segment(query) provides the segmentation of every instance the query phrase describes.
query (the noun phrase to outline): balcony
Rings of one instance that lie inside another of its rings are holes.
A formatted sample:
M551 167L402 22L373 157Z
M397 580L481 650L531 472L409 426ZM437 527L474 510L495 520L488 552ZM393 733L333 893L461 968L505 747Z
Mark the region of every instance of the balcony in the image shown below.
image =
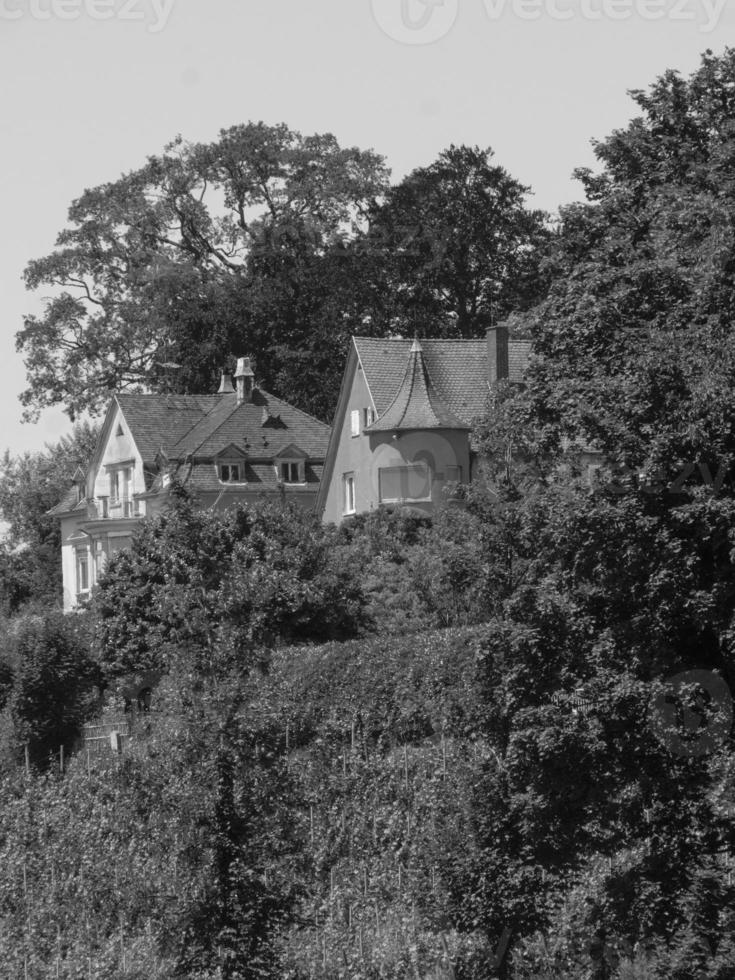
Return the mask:
M87 502L87 520L126 519L140 516L138 503L132 498L127 497L121 498L114 498L100 497L95 500Z
M134 516L134 501L126 497L109 500L109 518L130 518Z

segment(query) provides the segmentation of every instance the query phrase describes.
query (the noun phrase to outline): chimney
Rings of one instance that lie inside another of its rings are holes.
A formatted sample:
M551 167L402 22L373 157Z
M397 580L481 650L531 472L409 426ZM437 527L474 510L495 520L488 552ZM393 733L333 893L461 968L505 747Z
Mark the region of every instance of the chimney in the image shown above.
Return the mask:
M232 393L233 389L232 378L229 372L223 367L221 374L221 382L217 394L227 394Z
M238 359L235 375L235 380L238 406L244 402L251 402L254 385L254 375L249 357L242 357Z
M496 326L488 329L487 334L488 366L488 383L492 386L496 384L501 380L508 379L509 375L508 344L508 328L504 326Z

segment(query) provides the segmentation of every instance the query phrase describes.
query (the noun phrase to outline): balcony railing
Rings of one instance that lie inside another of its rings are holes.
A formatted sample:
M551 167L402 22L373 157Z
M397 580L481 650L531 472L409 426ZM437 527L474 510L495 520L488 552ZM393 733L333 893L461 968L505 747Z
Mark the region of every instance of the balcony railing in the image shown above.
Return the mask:
M124 498L110 499L109 504L110 517L119 517L128 518L133 516L133 509L134 505L132 499L125 497Z
M87 518L91 520L139 517L139 506L133 498L113 498L101 497L87 503Z

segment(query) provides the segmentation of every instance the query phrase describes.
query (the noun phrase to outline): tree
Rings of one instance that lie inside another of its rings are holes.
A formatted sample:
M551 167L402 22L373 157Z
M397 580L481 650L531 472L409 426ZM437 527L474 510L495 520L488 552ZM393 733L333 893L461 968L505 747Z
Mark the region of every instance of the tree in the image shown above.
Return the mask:
M97 641L108 677L149 670L168 671L183 650L192 656L202 674L231 667L246 673L266 649L279 644L346 638L354 635L363 627L363 597L356 573L331 547L335 531L319 524L313 516L296 507L263 503L253 507L240 506L224 513L199 510L185 490L175 487L173 502L167 513L143 522L129 551L118 553L101 578L92 606L97 624Z
M414 330L426 336L482 337L489 326L505 318L510 311L527 309L543 297L547 283L538 266L548 237L544 213L526 208L527 189L492 161L493 150L451 145L429 166L415 170L389 191L384 202L373 211L368 234L353 245L374 265L374 281L383 283L383 295L372 316L382 329L398 326L404 332Z
M274 290L300 343L318 322L320 299L310 317L298 294L325 253L385 190L386 174L381 157L355 148L342 149L332 135L301 136L284 125L249 123L224 130L212 144L186 144L180 137L140 168L111 183L86 191L69 209L69 226L59 234L53 253L29 263L25 275L27 288L56 287L41 316L28 316L17 338L18 349L25 355L29 385L21 398L32 418L45 406L62 404L72 418L83 410L97 411L112 391L144 387L161 390L174 385L180 391L211 391L224 358L244 350L257 355L259 374L268 384L282 379L281 347L294 339L280 335L282 324L269 315L263 320L263 294Z
M58 613L51 613L44 616L29 616L19 620L13 649L14 671L12 691L6 700L13 723L16 749L24 744L28 745L31 760L43 767L48 764L50 754L56 754L62 746L69 752L74 746L83 723L88 720L97 708L101 685L100 669L90 656L83 620L73 621Z
M13 613L23 603L33 599L53 603L59 599L61 587L60 549L61 545L59 520L48 513L71 488L73 475L78 468L85 470L90 460L96 443L97 427L87 422L76 424L70 435L62 437L57 444L47 444L44 451L13 456L6 450L0 465L0 516L8 525L5 542L0 553L0 585L6 612Z
M579 170L588 202L563 208L561 225L549 267L555 285L535 316L535 360L528 377L536 417L551 442L565 436L596 444L612 460L645 473L645 478L673 483L687 466L703 465L714 480L719 470L726 477L735 457L735 444L729 422L735 410L735 336L733 329L735 302L735 134L733 130L735 51L728 49L720 58L705 53L700 69L687 79L668 71L646 92L632 92L642 116L594 146L602 171Z

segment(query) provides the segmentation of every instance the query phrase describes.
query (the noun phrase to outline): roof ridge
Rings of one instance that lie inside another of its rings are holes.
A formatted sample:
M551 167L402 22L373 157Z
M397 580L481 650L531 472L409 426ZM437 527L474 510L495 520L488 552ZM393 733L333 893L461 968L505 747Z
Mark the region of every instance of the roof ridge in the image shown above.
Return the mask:
M224 399L230 399L230 393L226 393L218 396L221 400L212 405L204 414L202 418L196 421L179 439L176 444L172 447L172 451L175 451L185 439L189 438L196 428L211 420L211 416L223 405L227 409L227 404ZM229 411L224 413L222 418L217 420L217 424L211 430L207 429L199 442L186 453L194 455L208 439L212 438L217 431L224 425L238 407L238 403L234 389L231 394L234 402Z
M289 410L296 412L308 419L326 428L330 428L329 424L324 422L316 417L279 397L261 388L257 389L264 395L282 404L287 406Z

